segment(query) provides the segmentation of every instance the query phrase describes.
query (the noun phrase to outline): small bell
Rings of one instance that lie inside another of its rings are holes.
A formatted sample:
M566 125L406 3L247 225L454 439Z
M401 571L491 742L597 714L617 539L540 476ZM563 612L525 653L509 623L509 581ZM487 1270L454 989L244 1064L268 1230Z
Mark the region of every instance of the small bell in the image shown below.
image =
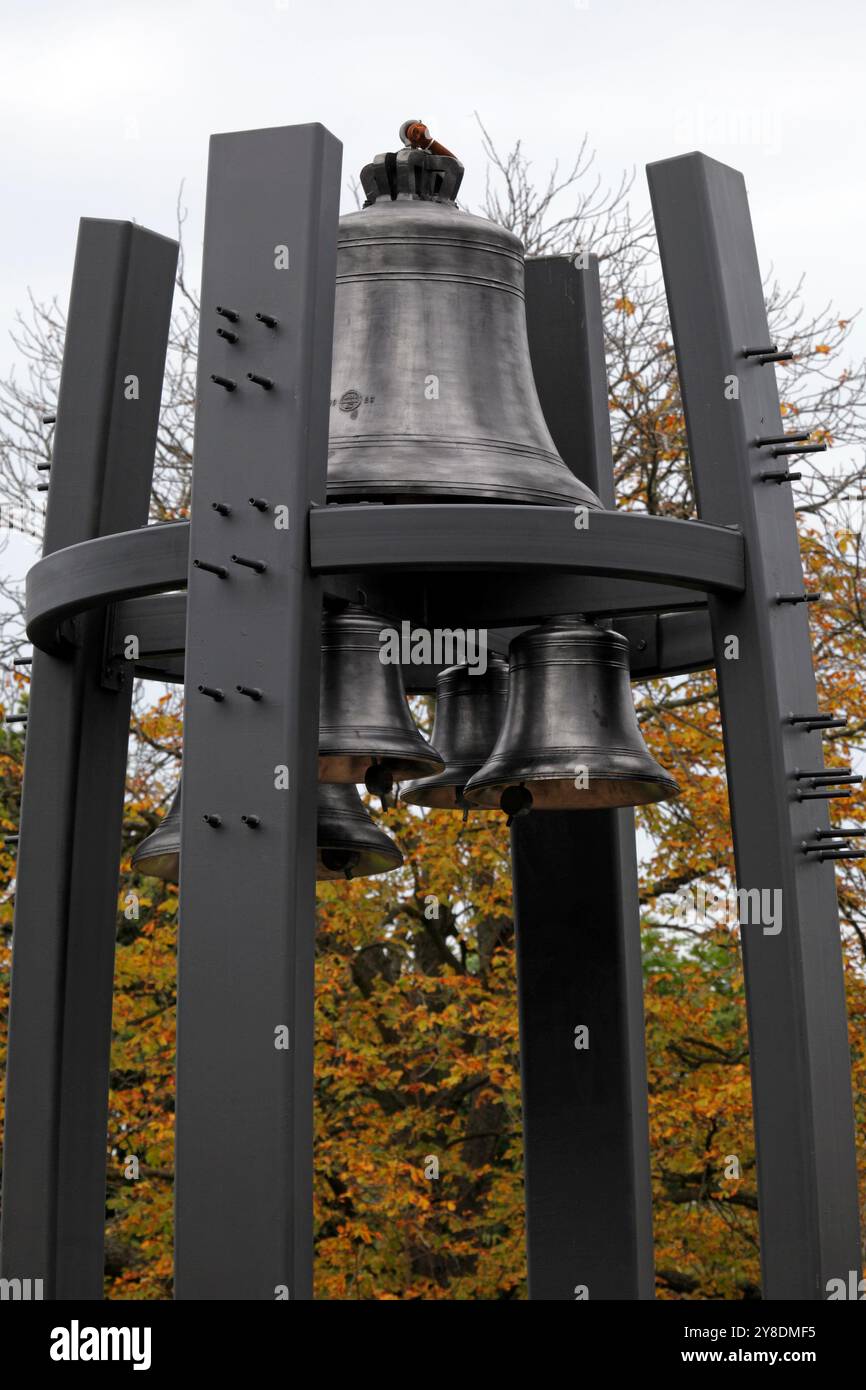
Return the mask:
M650 755L640 731L630 692L628 644L624 637L575 617L555 618L516 637L510 647L508 704L500 733L489 759L465 787L466 800L472 804L503 809L511 819L529 810L591 809L633 806L668 799L680 793L677 784Z
M132 865L138 872L174 883L179 882L180 833L182 776L168 811L154 831L139 843L132 856Z
M383 621L352 605L340 612L327 614L323 619L319 743L319 781L326 783L366 784L368 790L385 800L394 782L441 771L445 764L436 750L424 738L414 723L406 698L400 665L380 659L385 649L382 642Z
M401 789L401 800L415 806L469 810L463 795L464 786L485 762L495 743L505 712L508 687L508 665L501 657L490 655L485 673L476 675L468 665L449 667L438 674L436 684L436 707L432 741L445 759L445 771L409 783Z
M319 784L317 828L317 880L334 880L364 877L388 872L400 867L403 862L403 856L394 841L374 824L354 785Z
M367 812L354 785L320 785L318 794L316 843L317 847L316 878L320 880L352 878L380 874L400 867L404 858L395 843L377 827ZM157 828L139 844L132 857L133 866L141 873L175 883L179 881L180 837L181 779L171 807Z

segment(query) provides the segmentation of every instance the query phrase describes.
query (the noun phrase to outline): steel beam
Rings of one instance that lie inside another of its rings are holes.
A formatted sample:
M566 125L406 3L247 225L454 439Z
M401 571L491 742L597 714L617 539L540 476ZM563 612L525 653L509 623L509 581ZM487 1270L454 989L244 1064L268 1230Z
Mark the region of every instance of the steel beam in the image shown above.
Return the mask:
M46 555L30 569L26 583L26 621L28 637L39 649L57 654L63 652L67 645L63 630L64 623L75 614L119 599L168 591L186 586L189 544L189 523L177 522L142 527L117 534L102 535Z
M512 505L429 504L425 506L356 504L315 509L310 524L312 568L321 574L368 570L380 574L420 571L471 573L489 568L504 572L591 574L661 583L710 592L741 592L744 584L742 537L734 529L636 513L591 511L585 528L577 526L573 508Z
M325 497L341 146L323 127L311 125L218 135L211 139L206 216L188 591L180 916L176 1214L176 1296L181 1299L310 1299L312 1295L312 1154L313 966L321 586L309 568L307 513ZM259 700L238 692L239 684L263 692ZM236 343L216 334L229 324Z
M485 626L533 622L560 611L580 611L600 616L703 606L707 591L740 591L744 582L742 540L737 532L637 514L591 513L589 533L576 540L573 512L559 508L418 505L413 507L342 507L317 510L311 522L312 568L327 579L326 590L337 601L364 602L375 611L402 610L433 625L448 626L459 620ZM42 651L63 653L65 621L74 614L110 602L185 588L188 562L189 523L177 521L104 536L45 555L27 574L27 634ZM468 591L464 575L474 576ZM399 591L392 581L399 571Z
M801 852L801 841L828 825L825 800L799 801L795 769L822 767L821 735L790 719L817 710L807 604L778 601L778 595L804 596L804 587L791 487L763 482L767 451L757 439L783 434L774 367L747 350L771 346L744 180L740 173L698 153L648 166L648 175L671 314L698 506L703 521L739 526L746 543L748 584L742 595L718 593L710 598L739 889L781 893L781 931L762 921L742 922L741 934L748 1006L764 1295L770 1299L824 1299L831 1278L847 1279L860 1265L857 1193L847 1022L833 866Z
M537 1300L644 1299L653 1297L653 1250L639 908L633 811L539 813L513 823L512 846L520 1015L530 1298ZM527 314L531 357L543 410L559 451L572 470L612 508L613 479L598 268L594 257L584 270L561 257L527 264ZM656 620L641 620L652 632L636 639L648 648ZM577 1046L576 1029L588 1028L588 1046Z
M17 874L3 1182L2 1272L5 1278L41 1278L47 1299L102 1298L108 1084L119 857L132 677L128 666L119 681L104 683L105 611L78 616L69 629L66 655L33 654ZM80 226L68 317L46 519L43 565L60 549L146 522L177 252L177 244L129 223L83 219Z

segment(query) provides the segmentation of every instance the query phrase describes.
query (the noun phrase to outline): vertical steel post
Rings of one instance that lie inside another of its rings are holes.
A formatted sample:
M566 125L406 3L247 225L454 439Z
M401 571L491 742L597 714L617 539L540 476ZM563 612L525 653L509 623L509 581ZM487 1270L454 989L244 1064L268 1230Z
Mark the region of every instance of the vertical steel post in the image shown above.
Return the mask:
M544 1300L652 1298L653 1263L640 929L633 811L544 813L517 820L511 829L519 987L530 1298ZM532 364L545 417L562 457L607 506L613 506L613 478L598 263L593 256L584 270L565 258L546 258L527 262L527 317ZM573 1037L579 1024L589 1029L589 1049L576 1050Z
M825 800L799 800L795 768L821 768L820 734L790 720L818 708L791 485L763 481L760 473L781 465L758 440L784 434L773 365L749 349L771 349L760 273L742 174L696 153L647 167L674 335L699 512L704 521L741 527L745 540L748 584L742 597L709 601L722 713L739 889L770 896L741 923L750 1040L764 1295L770 1299L823 1299L829 1281L859 1268L858 1210L847 1023L833 865L803 854L800 842L828 824ZM781 918L766 912L781 894Z
M119 680L105 678L105 612L84 614L72 623L65 657L33 653L17 873L3 1181L2 1271L5 1278L42 1278L46 1298L102 1298L108 1081L119 856L133 668ZM60 384L43 553L146 523L177 254L177 243L127 223L85 219L80 224Z
M206 216L188 600L178 1008L178 1091L176 1193L176 1297L187 1299L309 1299L312 1295L312 1127L314 894L321 592L309 569L308 511L325 499L341 145L320 125L309 125L218 135L211 139Z

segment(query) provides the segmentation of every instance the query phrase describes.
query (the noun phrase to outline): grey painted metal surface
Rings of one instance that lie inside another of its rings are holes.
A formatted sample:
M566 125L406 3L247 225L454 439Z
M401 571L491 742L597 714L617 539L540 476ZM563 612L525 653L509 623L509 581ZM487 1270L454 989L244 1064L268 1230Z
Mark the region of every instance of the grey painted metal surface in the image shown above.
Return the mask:
M733 529L635 513L590 511L585 530L574 523L583 520L572 508L496 505L486 506L435 504L424 506L350 505L317 509L310 517L312 567L321 574L360 569L383 573L406 570L471 571L492 567L505 571L592 573L629 579L653 580L700 590L741 592L744 582L742 537Z
M534 622L563 611L579 611L603 615L701 605L705 590L743 587L742 541L737 532L637 514L591 513L592 535L576 531L570 509L428 505L421 507L343 507L317 511L311 519L313 568L327 579L326 590L345 602L365 601L374 610L424 615L433 624L472 620L490 626L510 622ZM30 639L44 651L63 651L63 623L70 615L105 602L185 587L190 525L173 522L100 538L62 550L34 564L27 576L27 628ZM396 569L401 571L399 591L388 580ZM468 592L462 576L471 571L474 582Z
M101 1299L110 1033L121 824L132 679L131 667L120 681L104 682L104 612L77 617L70 635L74 644L63 658L36 651L33 659L17 873L3 1186L2 1270L5 1277L42 1278L47 1299ZM146 521L177 250L175 243L128 223L83 219L80 228L68 317L44 539L45 554Z
M802 854L800 842L828 821L825 801L799 801L794 768L821 768L820 733L790 719L817 711L806 604L777 602L777 594L804 595L804 583L790 487L762 482L766 450L755 439L783 434L773 365L743 350L770 343L757 257L743 178L739 173L698 153L648 166L648 174L673 325L699 511L703 520L740 526L746 541L748 585L742 596L716 594L710 601L725 739L738 887L782 893L782 930L769 933L761 923L742 924L758 1171L764 1297L772 1299L823 1299L829 1281L859 1267L857 1194L847 1026L833 865ZM727 659L724 644L731 635L739 640L739 659Z
M654 1281L641 958L634 815L631 810L552 812L517 820L511 829L518 967L530 1298L573 1301L580 1286L593 1299L651 1299ZM543 411L563 457L609 507L614 501L598 267L594 259L583 271L558 257L527 264L527 309L531 355ZM653 615L636 638L652 658L657 618ZM587 1027L589 1047L577 1048L575 1028Z
M627 812L550 812L515 821L511 834L517 933L530 1299L553 1301L653 1298L653 1263L644 1045L634 835L628 823L611 828L611 817L633 820ZM578 1028L588 1029L584 1048Z
M176 1296L182 1299L310 1299L312 1289L312 1120L314 903L321 592L308 567L307 511L324 500L341 146L322 126L311 125L219 135L211 140L205 237L188 602L179 982L176 1208ZM228 309L237 343L216 336ZM261 689L262 699L246 698L237 685ZM277 319L273 329L255 315ZM228 390L215 377L237 384Z
M340 603L364 602L372 612L413 619L443 628L458 623L487 627L516 623L536 623L559 613L590 613L606 617L706 605L706 598L694 577L694 546L686 530L651 532L667 545L685 545L688 553L680 567L684 584L592 575L592 556L609 571L616 566L617 545L612 558L605 548L583 546L574 556L578 574L548 573L535 548L528 569L502 570L502 556L488 556L486 571L467 559L472 584L467 585L458 568L437 571L431 581L424 573L402 573L396 586L389 570L324 574L324 594ZM177 589L186 587L189 547L189 522L173 521L98 539L54 553L32 566L26 586L26 617L29 638L45 652L64 652L63 624L77 613L105 602L143 602L147 595L165 594L163 612L175 614L167 651L183 651L177 634ZM738 581L740 539L722 539L731 563L723 582ZM485 512L474 506L476 535L485 531ZM634 557L627 546L623 566L634 571ZM160 606L146 610L149 633ZM353 556L359 544L353 525L349 540ZM339 544L332 548L339 564Z
M189 525L185 522L174 522L106 535L48 554L29 569L26 586L26 616L28 637L43 650L61 652L64 648L62 625L69 616L119 598L143 595L185 587L187 578Z
M615 507L615 497L599 265L595 255L587 255L583 264L576 258L558 256L532 259L526 264L527 323L532 367L544 416L565 463L588 484L607 510Z

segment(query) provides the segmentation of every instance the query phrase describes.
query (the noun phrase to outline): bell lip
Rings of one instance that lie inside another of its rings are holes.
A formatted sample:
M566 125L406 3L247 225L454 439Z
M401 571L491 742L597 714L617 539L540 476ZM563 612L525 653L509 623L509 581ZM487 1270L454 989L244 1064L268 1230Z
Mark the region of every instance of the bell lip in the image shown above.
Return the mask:
M318 746L319 782L353 782L358 785L364 784L366 772L372 764L382 765L398 781L438 773L445 769L445 761L432 744L428 743L418 731L395 731L392 727L360 726L350 742L346 736L346 726L320 726Z
M316 862L316 882L343 882L390 873L404 865L404 857L395 842L384 836L386 843L376 847L369 845L365 847L355 843L333 841L325 845L317 845ZM327 851L335 851L345 850L359 853L358 862L353 868L348 880L344 871L327 869L321 858L323 849Z
M455 794L456 790L464 788L474 773L480 770L481 764L474 762L465 765L452 763L448 765L443 773L426 778L415 780L401 787L399 798L405 804L428 809L465 810L470 804L463 798L458 800ZM491 808L472 805L472 809L486 810ZM494 809L499 809L498 803Z
M456 503L498 503L518 505L567 506L582 505L591 510L605 510L599 499L587 488L581 485L580 490L557 492L544 489L498 487L489 484L483 487L451 481L438 483L406 480L386 480L367 478L340 481L333 478L334 459L329 453L329 476L327 488L327 500L348 503L385 499L394 504L404 503L410 505L422 496L427 502Z
M328 784L347 784L363 785L367 771L374 764L381 766L392 775L396 782L439 773L445 769L444 760L435 754L428 756L403 753L386 754L372 752L360 752L356 749L333 748L319 753L318 782Z
M659 766L657 774L647 771L619 775L590 774L588 787L584 789L573 788L570 796L553 807L536 804L533 809L541 811L548 809L598 809L645 805L676 798L682 794L679 784ZM553 783L568 784L568 779L556 774L517 768L507 776L491 777L466 786L464 796L469 805L500 810L499 799L503 791L509 786L524 785L532 792L534 787L542 787ZM614 787L618 784L631 788L626 800L594 795L593 783L598 787ZM648 793L635 799L634 793L640 791ZM539 797L534 793L536 803Z
M136 872L168 882L179 883L180 860L179 849L169 849L161 850L157 848L155 852L146 852L137 858L138 850L132 855L132 865Z

